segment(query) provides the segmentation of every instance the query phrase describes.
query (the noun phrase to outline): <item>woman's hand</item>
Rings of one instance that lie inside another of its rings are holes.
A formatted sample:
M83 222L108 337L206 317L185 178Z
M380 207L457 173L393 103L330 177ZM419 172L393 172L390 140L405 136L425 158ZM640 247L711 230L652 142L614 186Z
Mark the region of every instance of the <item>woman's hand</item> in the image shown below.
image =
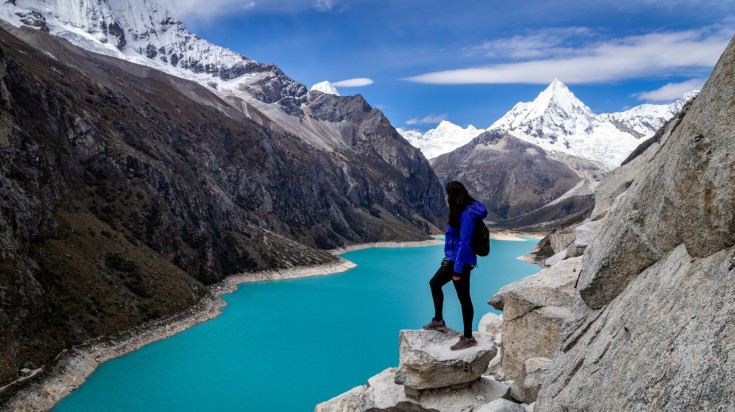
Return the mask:
M453 276L453 280L455 281L459 281L461 279L460 276Z

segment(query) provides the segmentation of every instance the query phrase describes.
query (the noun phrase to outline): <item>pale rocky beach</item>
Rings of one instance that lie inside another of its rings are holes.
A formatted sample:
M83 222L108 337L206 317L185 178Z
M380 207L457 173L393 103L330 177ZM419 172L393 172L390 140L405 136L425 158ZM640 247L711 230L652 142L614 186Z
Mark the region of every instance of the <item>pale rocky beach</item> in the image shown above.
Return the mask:
M497 240L508 241L524 241L527 239L541 239L547 234L537 233L528 233L509 231L501 231L499 232L491 232L490 235L491 239Z

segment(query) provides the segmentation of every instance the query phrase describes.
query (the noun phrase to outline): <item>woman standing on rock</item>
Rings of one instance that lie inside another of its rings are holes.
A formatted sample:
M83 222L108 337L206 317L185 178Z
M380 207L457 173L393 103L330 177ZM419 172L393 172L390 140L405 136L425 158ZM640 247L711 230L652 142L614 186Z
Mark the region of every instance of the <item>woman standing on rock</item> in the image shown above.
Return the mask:
M443 319L443 297L442 287L451 280L454 286L461 304L464 329L464 333L456 344L451 346L451 350L458 350L476 346L477 342L472 335L472 324L474 311L470 295L470 273L477 263L477 257L472 249L471 243L476 221L484 219L487 215L487 211L484 205L471 197L462 183L453 181L447 184L445 196L450 209L447 228L445 234L445 256L439 269L430 281L430 285L435 309L435 314L431 322L422 328L428 330L449 331Z

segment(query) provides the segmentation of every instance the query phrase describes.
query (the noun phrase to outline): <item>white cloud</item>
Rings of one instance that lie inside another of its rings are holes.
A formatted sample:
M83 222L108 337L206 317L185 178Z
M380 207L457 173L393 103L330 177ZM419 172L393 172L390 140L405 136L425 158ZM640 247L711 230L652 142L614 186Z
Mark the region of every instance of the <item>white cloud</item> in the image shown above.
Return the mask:
M698 78L678 83L669 83L656 90L638 93L633 96L640 100L650 102L670 102L681 98L685 94L693 90L700 90L707 79Z
M441 122L447 118L447 114L443 114L435 115L437 114L432 114L420 118L416 117L410 119L405 122L405 124L409 125L432 124L437 124Z
M471 55L478 54L493 58L504 57L512 59L523 59L558 56L565 56L574 54L575 50L571 42L579 41L579 37L585 37L588 41L594 34L591 29L584 27L567 27L563 28L552 28L528 31L524 34L515 35L511 37L486 41L479 45L464 49L465 53Z
M358 87L370 85L374 83L373 79L365 78L352 78L354 79L349 79L333 82L332 85L336 87Z
M412 82L434 84L487 84L508 83L547 84L556 78L570 84L598 83L651 76L684 75L704 75L713 66L729 42L732 35L732 29L719 27L675 32L660 32L605 41L582 47L576 48L571 55L554 56L520 62L505 63L488 66L433 72L411 77L404 79ZM527 50L544 51L539 47L531 47Z
M312 9L324 12L332 10L340 11L349 7L340 0L156 0L163 6L172 12L177 18L185 20L189 23L209 22L218 17L225 15L249 11L279 13L292 13Z
M254 9L261 6L264 2L268 4L269 0L250 1L236 0L157 0L157 2L168 9L177 19L194 20L203 20L207 21L219 16L231 13L235 13Z
M337 0L315 0L314 4L314 8L318 10L323 12L328 11L334 8L337 3Z

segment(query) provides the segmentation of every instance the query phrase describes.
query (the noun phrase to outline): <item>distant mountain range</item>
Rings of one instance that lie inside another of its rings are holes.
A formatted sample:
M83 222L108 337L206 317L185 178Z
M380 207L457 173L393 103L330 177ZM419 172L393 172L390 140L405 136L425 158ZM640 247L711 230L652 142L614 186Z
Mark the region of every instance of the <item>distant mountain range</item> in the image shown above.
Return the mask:
M514 108L484 131L471 127L463 128L446 121L425 133L400 130L404 137L430 157L439 154L429 160L441 181L459 180L468 185L472 194L484 202L491 212L490 219L498 226L519 229L547 228L583 218L591 209L594 202L592 193L606 173L619 165L645 140L650 137L682 108L686 102L696 96L696 92L689 93L677 102L667 105L642 105L623 112L597 115L572 94L564 84L555 79L533 102L517 103Z
M517 138L539 146L550 152L559 152L599 162L609 170L618 166L642 141L651 136L668 120L678 113L686 102L696 96L697 91L690 92L672 104L659 105L645 104L620 112L596 115L559 80L554 80L533 102L519 102L508 112L485 130L502 130ZM445 121L436 128L423 133L399 128L399 132L413 145L420 148L427 158L432 158L451 151L466 143L483 131L472 126L464 128Z

